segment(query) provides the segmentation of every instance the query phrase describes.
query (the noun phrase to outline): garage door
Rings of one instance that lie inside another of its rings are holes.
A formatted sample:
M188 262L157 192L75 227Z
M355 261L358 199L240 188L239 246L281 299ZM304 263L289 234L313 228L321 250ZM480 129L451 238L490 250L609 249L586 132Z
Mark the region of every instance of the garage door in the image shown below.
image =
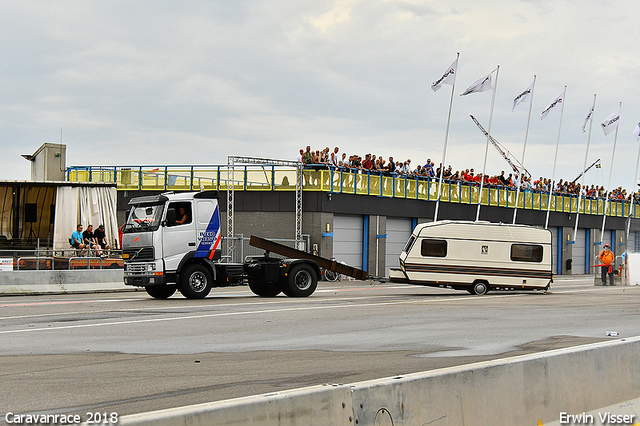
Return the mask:
M575 243L572 250L572 274L585 274L586 260L586 230L579 228L577 234L575 238Z
M362 265L364 225L364 221L362 216L342 215L334 215L333 230L333 253L336 261L343 262L355 268L362 269Z
M392 218L388 217L386 223L386 232L387 236L386 241L385 266L385 276L388 277L390 268L399 268L399 255L406 244L412 231L412 220L405 218Z

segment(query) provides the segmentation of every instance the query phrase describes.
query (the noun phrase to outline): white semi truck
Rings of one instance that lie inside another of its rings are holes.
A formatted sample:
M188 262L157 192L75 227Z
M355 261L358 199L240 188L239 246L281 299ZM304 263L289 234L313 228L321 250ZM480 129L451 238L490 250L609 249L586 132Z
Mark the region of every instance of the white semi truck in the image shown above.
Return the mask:
M265 256L248 258L242 263L221 263L221 229L217 191L197 192L170 193L132 198L123 232L124 285L144 287L150 296L162 299L171 297L177 290L187 298L197 299L207 297L212 287L218 287L247 284L256 295L270 298L282 293L292 297L308 297L315 291L321 271L318 265L323 259L264 240L255 239L264 242L266 250ZM281 259L269 257L269 251L284 254L293 253L297 257Z

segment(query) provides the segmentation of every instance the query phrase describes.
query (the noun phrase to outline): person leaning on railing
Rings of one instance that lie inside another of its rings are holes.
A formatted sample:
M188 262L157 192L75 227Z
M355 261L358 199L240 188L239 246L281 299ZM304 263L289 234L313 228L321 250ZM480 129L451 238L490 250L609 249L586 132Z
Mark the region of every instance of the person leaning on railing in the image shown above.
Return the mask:
M394 162L393 157L389 157L389 163L385 163L381 156L372 156L368 153L368 158L363 159L357 155L349 155L342 153L342 159L338 160L339 148L335 147L333 152L327 147L321 151L312 151L310 146L307 146L305 151L298 156L298 162L301 158L306 169L318 170L326 168L336 168L342 172L369 173L381 173L385 175L409 177L425 177L430 180L439 179L439 167L436 172L435 164L429 158L422 168L411 169L410 160ZM580 194L590 198L604 198L607 192L603 186L598 187L593 185L583 187L579 184L561 180L554 182L550 179L541 177L533 181L528 176L521 176L522 182L520 188L539 193L549 193L552 185L554 194L576 196ZM502 175L486 176L474 173L474 169L467 169L453 173L451 166L445 169L442 177L444 182L461 182L479 186L482 178L488 185L510 188L517 188L519 175L510 174L508 179ZM624 200L636 202L640 202L624 189L620 187L609 192L608 197L613 200ZM497 183L496 178L506 181Z

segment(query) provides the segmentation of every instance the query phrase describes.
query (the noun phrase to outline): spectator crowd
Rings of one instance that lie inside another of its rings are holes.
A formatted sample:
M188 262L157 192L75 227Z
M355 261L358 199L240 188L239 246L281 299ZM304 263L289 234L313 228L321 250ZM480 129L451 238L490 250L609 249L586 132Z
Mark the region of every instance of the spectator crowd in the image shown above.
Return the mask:
M340 154L338 146L332 152L328 146L322 150L313 151L310 146L300 150L296 161L304 163L305 168L318 169L333 168L339 170L350 172L416 177L423 177L430 180L439 179L441 171L444 182L460 182L479 185L509 187L540 192L549 192L552 188L552 179L540 177L534 181L528 176L523 176L520 182L520 176L516 173L507 174L503 171L498 175L485 175L475 172L474 168L453 171L451 166L443 167L442 162L436 167L434 162L427 158L425 165L412 166L410 159L403 161L388 157L388 161L382 156L378 156L367 153L364 158L357 155ZM603 198L607 195L604 186L588 185L581 187L580 183L559 180L554 183L553 192L558 194L577 195L593 198ZM629 194L621 186L610 191L608 197L615 200L630 200L633 194ZM639 195L635 193L635 201L639 201Z

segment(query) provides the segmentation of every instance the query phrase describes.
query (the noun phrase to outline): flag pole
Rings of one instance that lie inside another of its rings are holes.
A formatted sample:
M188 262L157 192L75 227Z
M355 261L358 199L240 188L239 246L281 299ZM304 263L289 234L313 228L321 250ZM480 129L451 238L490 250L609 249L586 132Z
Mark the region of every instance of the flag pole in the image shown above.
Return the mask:
M496 69L495 87L493 88L493 92L491 106L490 116L487 134L487 138L485 150L483 169L481 180L480 190L478 200L477 212L476 217L476 222L479 221L480 212L482 196L484 179L486 168L487 159L489 143L491 135L491 129L493 113L496 93L497 89L497 85L499 72L499 64Z
M592 110L590 111L591 115L591 119L589 129L587 143L583 167L583 173L581 178L580 189L578 196L577 209L576 218L573 236L573 241L575 242L577 235L582 196L584 188L584 181L586 173L585 172L587 165L590 142L592 130L593 118L593 114L595 110L596 94L594 94L594 98Z
M530 105L525 135L521 164L524 169L524 162L526 149L530 123L533 101L533 92L535 91L535 87L536 75L534 75L533 85L533 89L531 93ZM516 194L515 205L513 219L512 223L515 225L518 206L518 202L523 179L523 175L522 171L521 171Z
M437 192L438 192L433 221L437 221L440 201L441 195L441 188L443 177L443 170L445 166L446 155L448 138L450 125L450 121L452 109L452 104L454 96L455 84L455 78L451 90L451 97L450 102L447 122L443 150L442 162L442 166L440 169L438 186L437 187ZM456 65L459 58L459 53L458 51L456 61Z
M608 196L610 192L611 181L613 168L614 164L614 159L617 140L619 125L616 128L613 147L608 185L605 198L605 203L604 207L603 216L602 227L600 237L600 243L602 244L605 227L607 213L608 203ZM622 102L619 103L619 109L618 113L620 113ZM614 249L616 247L611 247Z
M558 152L560 136L563 116L564 108L564 104L561 111L561 113L557 141L553 168L551 185L547 202L547 211L545 223L545 229L548 229L548 224L550 211L551 199L552 199L555 182L555 173L556 169ZM566 90L567 86L565 84L565 89L563 93L563 97L562 102L566 102Z

